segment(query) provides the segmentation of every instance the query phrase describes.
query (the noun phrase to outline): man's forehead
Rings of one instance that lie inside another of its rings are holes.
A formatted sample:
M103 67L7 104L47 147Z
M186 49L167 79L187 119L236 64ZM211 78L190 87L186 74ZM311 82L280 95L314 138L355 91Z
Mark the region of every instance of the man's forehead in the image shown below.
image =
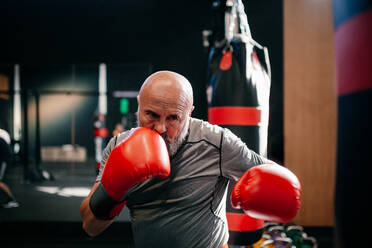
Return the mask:
M149 99L144 101L140 101L140 106L143 110L155 112L159 114L161 113L172 114L181 114L185 112L186 106L185 104L180 104L179 100L175 102L163 101L155 99Z
M163 89L165 90L148 90L144 91L140 94L139 103L145 105L149 105L160 106L160 107L169 109L173 108L178 109L182 109L187 108L188 102L187 96L184 92L175 90Z

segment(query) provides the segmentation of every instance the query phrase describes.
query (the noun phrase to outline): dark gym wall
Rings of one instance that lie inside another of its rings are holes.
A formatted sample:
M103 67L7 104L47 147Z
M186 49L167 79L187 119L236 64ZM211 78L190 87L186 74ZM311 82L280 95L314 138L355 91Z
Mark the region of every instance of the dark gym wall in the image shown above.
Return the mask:
M74 64L99 63L104 62L108 64L127 63L151 63L153 71L165 69L176 71L186 76L194 86L195 108L193 116L207 120L207 109L205 95L205 70L207 54L202 46L202 30L211 28L212 14L211 7L213 1L175 1L165 0L161 1L127 0L75 0L53 1L42 0L32 1L13 0L0 2L1 11L0 22L0 63L6 64L20 63L21 67L34 64ZM271 110L269 136L276 150L281 147L283 123L282 112L282 63L283 59L282 44L282 1L270 0L271 1L243 0L254 40L269 48L272 70Z

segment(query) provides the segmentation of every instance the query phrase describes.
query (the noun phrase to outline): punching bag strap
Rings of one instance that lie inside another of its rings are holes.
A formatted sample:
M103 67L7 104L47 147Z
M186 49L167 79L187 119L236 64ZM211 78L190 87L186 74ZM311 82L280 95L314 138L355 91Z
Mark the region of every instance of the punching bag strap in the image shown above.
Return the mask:
M254 47L256 47L261 50L263 50L264 54L265 61L267 73L271 82L271 70L269 56L267 47L265 47L261 45L253 39L251 33L250 28L248 23L248 19L244 9L244 5L241 0L236 0L237 3L235 4L237 11L237 19L239 23L239 29L240 35L239 35L243 42L247 42L251 43Z

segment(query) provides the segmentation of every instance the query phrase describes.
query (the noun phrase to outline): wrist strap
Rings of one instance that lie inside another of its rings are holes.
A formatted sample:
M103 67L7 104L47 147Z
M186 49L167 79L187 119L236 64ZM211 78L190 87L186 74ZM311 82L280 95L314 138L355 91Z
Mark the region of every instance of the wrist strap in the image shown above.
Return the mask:
M89 203L90 209L97 219L106 220L110 220L114 218L116 216L111 216L111 212L116 205L120 203L111 198L107 193L102 184L101 182L91 196Z

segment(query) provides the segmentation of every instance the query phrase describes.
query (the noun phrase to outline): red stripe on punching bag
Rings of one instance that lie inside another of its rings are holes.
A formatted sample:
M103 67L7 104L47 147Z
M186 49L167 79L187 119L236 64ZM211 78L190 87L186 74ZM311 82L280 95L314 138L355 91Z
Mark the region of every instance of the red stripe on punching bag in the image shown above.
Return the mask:
M222 107L212 107L208 109L208 121L213 124L222 125L253 125L258 126L261 122L261 110L257 107L241 107L226 106Z
M108 130L105 128L98 128L94 130L94 136L97 137L101 137L105 138L108 137Z
M338 95L343 95L362 90L372 88L372 71L371 66L372 66L370 54L372 54L372 32L371 28L372 18L372 10L369 10L352 18L339 26L335 33L336 66L336 73L338 84Z
M227 212L226 215L227 218L229 231L250 231L259 229L264 228L264 221L262 220L256 219L249 216L245 214L239 213L235 213Z

